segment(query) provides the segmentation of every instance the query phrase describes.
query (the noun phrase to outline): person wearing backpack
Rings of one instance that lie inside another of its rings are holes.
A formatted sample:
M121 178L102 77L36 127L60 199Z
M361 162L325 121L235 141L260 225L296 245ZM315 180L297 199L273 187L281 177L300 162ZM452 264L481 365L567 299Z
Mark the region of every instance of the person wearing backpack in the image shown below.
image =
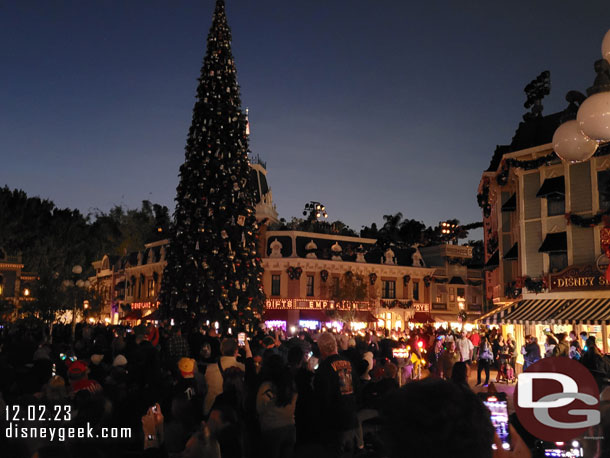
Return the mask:
M479 352L477 372L477 385L481 385L481 373L484 369L486 378L485 379L485 386L489 385L490 371L490 366L494 358L492 349L487 336L482 336L479 348Z
M207 366L205 374L205 379L208 389L204 403L204 415L208 415L217 396L223 392L223 375L224 371L231 367L236 367L245 372L245 366L237 361L238 347L237 339L232 338L224 338L221 343L220 348L221 352L221 356L219 360L216 364L211 364Z

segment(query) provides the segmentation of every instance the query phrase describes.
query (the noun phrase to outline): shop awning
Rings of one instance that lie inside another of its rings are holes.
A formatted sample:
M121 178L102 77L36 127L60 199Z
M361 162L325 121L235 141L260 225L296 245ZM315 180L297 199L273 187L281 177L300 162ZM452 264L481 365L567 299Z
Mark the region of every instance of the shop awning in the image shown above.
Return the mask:
M454 276L450 279L449 284L457 284L464 285L466 284L462 278L458 276Z
M268 321L273 321L280 320L286 321L287 319L287 311L285 310L279 310L274 309L270 310L264 310L263 315L263 320Z
M497 249L494 253L485 264L484 270L493 270L499 266L499 253Z
M565 195L565 184L564 177L560 176L562 177L546 178L536 195L536 197L556 197Z
M320 322L337 321L339 320L339 316L331 318L324 311L320 310L301 310L299 313L299 319L302 320L316 321Z
M431 313L423 312L415 312L413 316L410 320L411 322L422 323L431 323L435 322L435 319L429 314Z
M517 260L518 258L518 242L517 242L504 254L503 259L506 260Z
M159 309L158 309L147 315L142 317L143 320L148 321L157 321L162 319L161 316Z
M121 319L129 321L135 321L141 319L142 311L143 310L133 310L131 311L130 311L122 318Z
M547 324L551 322L549 318L565 300L550 300L525 300L515 303L512 307L509 313L504 316L502 321L506 324Z
M513 193L509 199L502 205L501 210L503 212L512 212L516 210L516 193Z
M567 239L566 232L557 232L555 233L548 233L538 251L543 253L556 252L562 252L567 251Z
M553 324L574 324L595 325L610 324L610 298L600 298L598 299L567 299L559 301L560 303L556 307L554 312L549 316L550 320Z
M478 323L486 325L493 325L502 324L504 321L504 317L512 310L513 306L506 306L497 308L493 310L478 318L477 321Z
M354 318L354 321L359 322L361 322L376 323L378 320L373 314L367 311L357 311Z

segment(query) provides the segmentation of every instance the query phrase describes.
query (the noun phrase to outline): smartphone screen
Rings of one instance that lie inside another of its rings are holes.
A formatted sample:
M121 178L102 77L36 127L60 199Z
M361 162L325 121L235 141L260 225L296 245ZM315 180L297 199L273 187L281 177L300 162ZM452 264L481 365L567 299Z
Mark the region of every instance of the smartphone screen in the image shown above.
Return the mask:
M509 422L508 407L505 393L488 394L486 393L478 393L482 397L483 402L490 412L492 423L504 450L511 450L511 445L509 427ZM496 450L496 445L492 443L492 448Z
M584 457L584 451L581 445L578 441L572 441L567 443L562 442L552 443L545 443L544 454L545 457L572 458Z
M238 334L238 345L241 346L245 346L245 342L246 336L244 332Z

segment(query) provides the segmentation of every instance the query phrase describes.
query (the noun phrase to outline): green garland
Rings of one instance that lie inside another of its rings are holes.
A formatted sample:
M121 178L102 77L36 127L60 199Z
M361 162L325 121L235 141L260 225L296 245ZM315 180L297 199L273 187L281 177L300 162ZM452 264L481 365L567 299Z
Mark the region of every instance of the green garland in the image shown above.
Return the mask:
M536 169L544 165L548 165L553 161L558 159L558 156L553 152L545 156L530 160L507 159L504 161L507 168L506 171L507 174L511 167L517 168L521 168L525 170L531 170Z
M603 222L603 217L610 214L610 209L600 212L595 215L591 217L584 217L579 215L575 215L570 213L566 213L565 217L568 223L568 224L572 224L583 228L594 227L598 225Z

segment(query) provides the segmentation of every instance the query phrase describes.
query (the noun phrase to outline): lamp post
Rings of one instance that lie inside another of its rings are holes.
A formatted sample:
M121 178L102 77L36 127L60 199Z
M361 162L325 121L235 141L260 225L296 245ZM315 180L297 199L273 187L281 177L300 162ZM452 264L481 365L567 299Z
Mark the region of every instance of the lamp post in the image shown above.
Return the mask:
M315 201L311 201L306 204L302 215L306 216L309 212L308 220L312 221L316 221L321 217L325 218L329 217L325 209L325 206L319 202Z
M570 105L566 111L564 121L555 131L552 142L555 153L564 161L572 163L583 162L591 158L597 150L600 143L610 141L610 30L603 37L601 49L603 58L595 62L594 67L597 75L592 86L587 89L587 97L575 91L570 91L566 97Z
M453 223L446 221L440 223L441 230L441 234L449 240L452 244L457 244L456 230L457 230L458 225Z
M75 338L76 318L78 303L79 290L86 289L90 288L90 282L87 280L84 281L78 277L82 274L83 268L79 265L75 265L72 269L72 279L63 281L64 287L72 289L72 298L73 302L71 332L73 342Z

